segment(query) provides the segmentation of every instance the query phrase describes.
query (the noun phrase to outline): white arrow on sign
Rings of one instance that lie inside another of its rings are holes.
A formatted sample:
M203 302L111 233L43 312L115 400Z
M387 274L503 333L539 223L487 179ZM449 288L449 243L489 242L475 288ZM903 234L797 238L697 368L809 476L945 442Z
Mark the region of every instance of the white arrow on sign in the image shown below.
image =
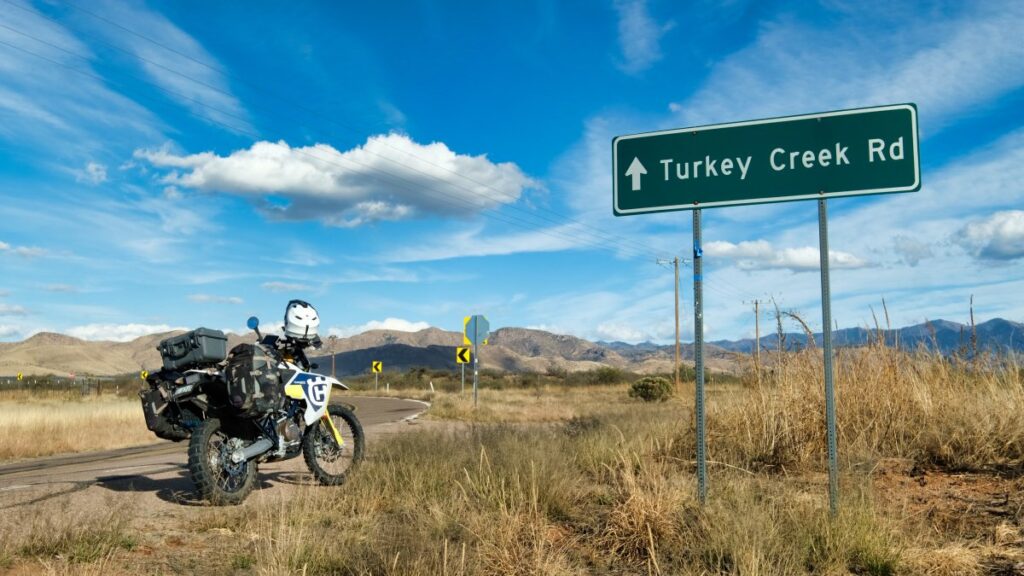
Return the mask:
M641 187L641 176L647 174L647 171L637 157L634 157L634 159L629 166L625 173L625 175L632 178L632 182L631 187L632 191L639 191Z

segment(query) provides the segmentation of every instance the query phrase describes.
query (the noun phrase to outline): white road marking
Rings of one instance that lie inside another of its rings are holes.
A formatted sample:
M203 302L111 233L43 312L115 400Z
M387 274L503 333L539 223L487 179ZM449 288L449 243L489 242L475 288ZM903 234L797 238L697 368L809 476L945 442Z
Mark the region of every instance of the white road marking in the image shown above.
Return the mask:
M425 406L425 411L421 412L415 414L402 419L402 421L410 422L415 419L416 419L428 409L431 407L431 404L427 402L419 400L414 400L410 399L407 401L415 402L419 403Z
M31 487L30 485L11 485L13 486L3 487L5 488L0 488L0 492L10 491L28 488L32 488Z

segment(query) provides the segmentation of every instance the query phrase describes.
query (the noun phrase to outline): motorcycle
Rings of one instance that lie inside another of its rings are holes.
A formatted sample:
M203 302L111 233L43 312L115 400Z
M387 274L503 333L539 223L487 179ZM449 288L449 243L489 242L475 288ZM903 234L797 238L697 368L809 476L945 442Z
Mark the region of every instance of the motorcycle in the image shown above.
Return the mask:
M258 343L237 345L228 356L225 352L226 338L217 331L201 329L164 341L158 348L164 358L164 368L146 378L150 389L140 392L148 428L159 437L176 441L188 440L188 470L200 496L216 505L240 504L255 487L260 463L288 460L302 454L313 477L323 485L341 485L364 458L365 442L362 427L351 406L330 403L333 388L349 389L337 379L308 371L302 362L265 345L257 318L251 317L247 325L257 333Z

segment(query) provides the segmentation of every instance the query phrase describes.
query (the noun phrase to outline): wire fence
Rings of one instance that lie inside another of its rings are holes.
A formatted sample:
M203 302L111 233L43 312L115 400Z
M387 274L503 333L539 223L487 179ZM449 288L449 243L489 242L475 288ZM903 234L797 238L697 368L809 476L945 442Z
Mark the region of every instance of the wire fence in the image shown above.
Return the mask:
M106 395L133 396L145 386L144 382L140 379L138 373L133 375L107 376L77 376L73 378L67 376L43 375L24 375L20 380L16 375L0 376L0 391L15 391L48 395L59 393L66 395L76 393L84 397Z

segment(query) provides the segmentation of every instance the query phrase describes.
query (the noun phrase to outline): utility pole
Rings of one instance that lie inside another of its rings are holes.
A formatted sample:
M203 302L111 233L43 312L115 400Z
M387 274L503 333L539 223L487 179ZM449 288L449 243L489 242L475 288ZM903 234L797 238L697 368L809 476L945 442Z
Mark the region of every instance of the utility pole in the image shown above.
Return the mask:
M675 388L678 392L680 385L680 372L679 368L680 362L680 334L679 311L679 259L677 255L673 260L675 272L675 279L674 283L675 293L675 357L674 370Z
M331 357L332 361L331 376L336 379L336 353L335 344L338 337L331 335L328 339L331 350Z
M680 305L679 282L679 267L680 263L686 263L686 260L682 260L677 256L670 260L658 259L656 262L661 265L673 264L675 281L674 285L675 301L675 340L674 371L674 380L677 391L680 386L680 361L681 357L680 350L680 328L679 309Z
M761 379L760 343L759 316L759 300L755 299L754 301L755 319L755 344L754 342L756 376L758 385L760 385Z

